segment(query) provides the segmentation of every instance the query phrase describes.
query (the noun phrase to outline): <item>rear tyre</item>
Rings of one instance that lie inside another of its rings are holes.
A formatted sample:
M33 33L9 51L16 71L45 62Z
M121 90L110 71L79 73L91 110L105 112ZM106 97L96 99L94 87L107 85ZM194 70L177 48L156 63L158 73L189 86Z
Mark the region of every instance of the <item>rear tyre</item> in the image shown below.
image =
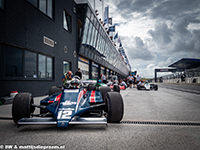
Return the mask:
M137 85L137 90L141 90L141 86L139 85Z
M158 89L158 85L154 85L155 90L157 91Z
M52 86L49 90L49 96L55 93L63 91L61 90L63 89L56 86Z
M87 88L87 90L91 90L89 91L94 90L94 88L93 84L89 84Z
M31 105L34 103L33 99L32 94L28 93L20 93L16 95L13 101L12 110L12 116L13 120L17 125L17 121L21 119L22 118L30 118L30 114L34 112L35 108L35 107Z
M120 94L121 93L115 92L108 92L106 96L107 98L106 97L107 101L107 121L110 123L118 123L122 120L124 112L124 107L123 100Z
M119 85L114 85L113 87L113 91L118 92L120 93L120 89Z
M103 101L105 102L105 98L107 93L110 92L111 92L111 88L106 86L101 86L103 87L99 87L99 91L101 91Z

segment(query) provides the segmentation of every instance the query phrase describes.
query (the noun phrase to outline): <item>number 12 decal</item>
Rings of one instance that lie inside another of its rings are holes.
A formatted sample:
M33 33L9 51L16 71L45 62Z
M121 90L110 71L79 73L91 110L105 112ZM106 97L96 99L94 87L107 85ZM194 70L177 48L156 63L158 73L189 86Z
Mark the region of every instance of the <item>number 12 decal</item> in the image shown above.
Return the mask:
M72 115L72 111L59 111L58 114L57 119L70 119L72 117L68 117Z

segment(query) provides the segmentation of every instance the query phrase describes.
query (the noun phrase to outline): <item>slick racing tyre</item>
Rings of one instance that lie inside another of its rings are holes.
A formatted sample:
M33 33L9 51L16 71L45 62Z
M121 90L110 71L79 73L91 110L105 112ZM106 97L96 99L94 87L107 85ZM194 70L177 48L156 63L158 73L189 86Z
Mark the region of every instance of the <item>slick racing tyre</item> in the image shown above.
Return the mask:
M114 85L113 87L113 91L118 92L120 93L120 89L119 85Z
M156 91L158 90L158 85L154 85L155 92Z
M111 88L106 86L103 86L99 87L99 90L101 93L103 101L105 102L105 98L107 93L110 92L111 92Z
M93 84L89 84L87 88L87 90L92 91L90 90L94 90L94 88Z
M34 103L33 99L32 94L28 93L20 93L16 95L13 101L12 108L12 116L13 120L17 125L17 121L21 119L22 118L30 118L30 114L34 112L35 108L35 107L31 105Z
M139 85L137 85L137 90L141 90L141 86Z
M123 100L120 94L121 93L115 92L108 92L106 96L107 98L106 97L107 101L107 119L108 123L118 123L122 120L124 112L124 107Z
M49 90L49 96L55 93L63 91L61 90L63 89L56 86L52 86Z

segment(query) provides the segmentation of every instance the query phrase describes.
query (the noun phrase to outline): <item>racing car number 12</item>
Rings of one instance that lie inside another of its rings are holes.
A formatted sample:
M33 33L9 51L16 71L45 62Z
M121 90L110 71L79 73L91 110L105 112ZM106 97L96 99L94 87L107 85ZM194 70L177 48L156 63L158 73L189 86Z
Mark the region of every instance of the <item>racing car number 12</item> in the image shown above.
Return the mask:
M68 117L72 115L72 111L68 111L64 110L63 111L59 111L58 114L57 119L70 119L72 117Z

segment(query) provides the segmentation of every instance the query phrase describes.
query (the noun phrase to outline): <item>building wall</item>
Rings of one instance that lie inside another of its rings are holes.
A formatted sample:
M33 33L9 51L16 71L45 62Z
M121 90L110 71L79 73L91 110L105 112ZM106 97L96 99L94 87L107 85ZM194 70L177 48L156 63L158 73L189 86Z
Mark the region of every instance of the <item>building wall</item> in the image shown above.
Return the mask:
M37 79L33 80L15 79L8 79L1 75L0 82L0 96L4 96L8 94L11 90L16 90L19 92L31 92L35 96L43 95L48 93L49 88L53 85L62 85L63 65L63 60L70 62L72 71L75 72L78 65L77 57L74 57L73 52L76 51L77 23L77 17L75 12L73 11L76 6L75 2L72 0L60 0L55 2L54 9L54 19L50 18L25 0L16 0L14 1L6 1L5 6L5 10L0 10L0 43L6 44L18 47L38 53L53 57L53 70L53 80L41 80L43 81ZM64 8L72 17L72 32L70 33L63 28L63 12ZM53 48L43 43L43 37L45 36L55 41ZM67 46L68 50L66 54L64 51L64 46ZM4 59L4 55L2 54L3 47L1 50L1 59ZM1 65L1 71L4 66Z

